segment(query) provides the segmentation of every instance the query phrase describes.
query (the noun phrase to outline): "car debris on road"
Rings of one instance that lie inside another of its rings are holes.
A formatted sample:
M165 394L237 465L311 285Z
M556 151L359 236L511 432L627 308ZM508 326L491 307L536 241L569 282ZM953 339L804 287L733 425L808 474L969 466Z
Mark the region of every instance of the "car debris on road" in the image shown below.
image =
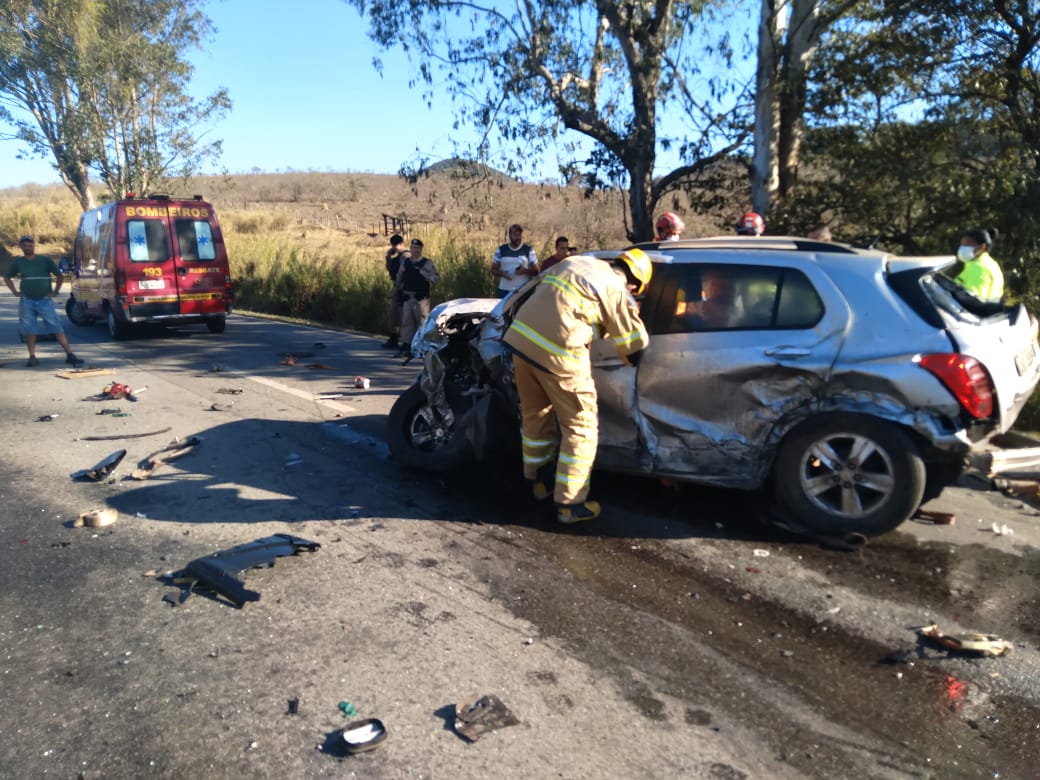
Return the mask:
M945 649L955 652L984 657L991 657L1002 656L1011 650L1012 643L990 634L967 632L955 634L944 634L935 623L917 630L920 636Z
M276 534L193 560L183 569L165 574L159 579L166 583L180 586L184 589L181 599L182 604L192 592L210 591L226 598L238 609L248 602L260 600L260 594L246 588L234 575L251 568L273 566L275 558L296 555L302 551L315 552L322 546L318 543L288 534Z
M86 479L97 482L104 480L119 464L123 459L127 452L124 448L111 454L89 469L80 470L72 473L70 477L75 480Z
M473 743L482 735L487 732L519 724L520 722L508 707L494 694L485 695L475 694L455 705L456 718L454 724L455 731Z
M201 442L201 438L193 436L186 439L174 441L140 461L137 468L131 473L131 478L135 480L146 480L160 467L166 463L181 457L189 452Z
M72 524L73 528L88 527L92 528L101 527L105 527L114 524L118 519L118 511L110 508L92 510L79 514Z

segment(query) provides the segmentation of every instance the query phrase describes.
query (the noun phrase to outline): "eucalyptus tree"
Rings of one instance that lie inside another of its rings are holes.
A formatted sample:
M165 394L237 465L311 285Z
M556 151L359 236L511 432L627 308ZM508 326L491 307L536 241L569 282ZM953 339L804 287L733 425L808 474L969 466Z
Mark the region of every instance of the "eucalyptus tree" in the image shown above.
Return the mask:
M592 151L584 161L586 181L593 185L614 184L628 188L629 235L636 241L652 237L654 207L688 183L691 177L746 145L750 130L751 93L748 86L730 76L738 46L717 19L729 4L722 0L636 0L620 3L603 0L523 0L519 2L430 0L346 0L369 19L369 36L393 56L409 56L430 101L440 98L436 90L444 89L454 103L459 121L498 134L512 149L507 171L521 171L567 129L592 141ZM676 150L680 163L658 176L659 152ZM662 120L667 112L669 131L662 130ZM476 152L487 155L486 140Z
M56 171L86 210L95 203L90 184L91 173L96 174L115 198L164 186L171 180L199 170L204 161L220 154L220 141L206 139L212 127L231 108L227 92L222 89L199 101L191 98L187 89L194 69L186 59L187 52L201 46L213 27L201 9L204 0L7 0L0 8L0 118L14 131L7 136L20 141L28 154L51 157Z

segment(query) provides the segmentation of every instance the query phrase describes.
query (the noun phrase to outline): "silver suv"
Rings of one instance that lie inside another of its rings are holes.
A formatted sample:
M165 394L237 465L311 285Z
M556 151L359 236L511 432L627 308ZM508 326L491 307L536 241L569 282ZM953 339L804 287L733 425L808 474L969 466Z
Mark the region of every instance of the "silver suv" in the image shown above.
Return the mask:
M1040 378L1037 324L1022 306L1002 307L975 302L942 273L952 257L908 258L795 237L712 238L640 245L654 260L654 277L640 306L652 339L637 368L624 365L607 340L593 344L594 373L599 399L600 435L596 469L748 490L770 489L776 513L805 528L827 535L879 534L897 526L959 476L968 454L992 435L1009 429ZM398 400L390 416L389 442L396 457L410 465L443 472L494 450L515 430L517 409L509 356L498 339L507 326L507 302L467 299L437 306L412 346L425 361L421 380ZM618 253L595 253L607 260Z

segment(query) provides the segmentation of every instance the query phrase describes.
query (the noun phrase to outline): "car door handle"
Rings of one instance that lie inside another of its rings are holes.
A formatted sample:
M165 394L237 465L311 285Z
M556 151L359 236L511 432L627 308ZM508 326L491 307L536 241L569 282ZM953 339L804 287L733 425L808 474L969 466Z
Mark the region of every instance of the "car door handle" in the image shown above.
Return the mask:
M769 357L788 359L794 359L807 357L811 354L811 350L801 347L787 345L770 348L766 350L764 354Z

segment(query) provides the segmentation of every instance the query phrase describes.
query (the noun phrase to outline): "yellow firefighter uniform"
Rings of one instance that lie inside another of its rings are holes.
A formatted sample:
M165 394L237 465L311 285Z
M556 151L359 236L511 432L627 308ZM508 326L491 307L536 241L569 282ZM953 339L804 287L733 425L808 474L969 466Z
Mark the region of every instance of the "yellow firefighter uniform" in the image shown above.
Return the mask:
M539 470L551 462L559 446L553 498L558 505L581 504L588 495L589 481L598 443L597 397L592 375L589 348L594 338L610 337L622 358L647 348L650 339L638 312L638 305L626 285L626 277L604 261L593 257L576 256L560 262L541 278L532 294L519 307L503 340L515 351L513 366L521 405L524 478L537 479Z

